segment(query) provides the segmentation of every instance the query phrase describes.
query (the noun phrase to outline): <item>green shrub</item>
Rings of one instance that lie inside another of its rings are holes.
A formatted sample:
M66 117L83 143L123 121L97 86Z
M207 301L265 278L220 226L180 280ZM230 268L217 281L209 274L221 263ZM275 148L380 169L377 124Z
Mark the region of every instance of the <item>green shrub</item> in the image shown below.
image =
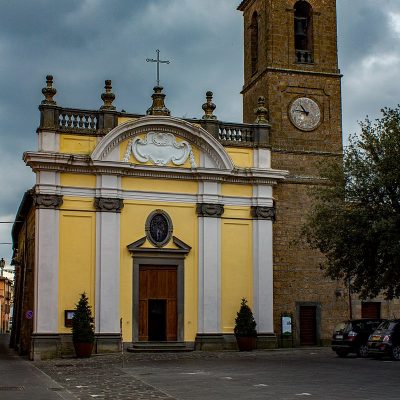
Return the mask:
M256 325L253 314L250 308L247 304L247 300L244 298L242 298L240 309L235 320L235 325L234 332L236 336L248 336L252 337L257 336Z
M72 321L72 333L74 342L93 343L94 341L94 321L91 310L86 293L82 293L78 303L77 302L76 307Z

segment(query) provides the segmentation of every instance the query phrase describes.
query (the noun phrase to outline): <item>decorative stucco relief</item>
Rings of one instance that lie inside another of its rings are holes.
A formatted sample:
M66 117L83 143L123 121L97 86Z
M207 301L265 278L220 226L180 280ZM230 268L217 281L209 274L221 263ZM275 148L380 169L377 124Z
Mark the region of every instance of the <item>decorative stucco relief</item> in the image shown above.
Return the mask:
M50 194L41 194L37 193L39 194L34 194L33 198L34 202L34 205L38 208L56 209L60 208L63 202L63 197L62 195Z
M253 218L257 219L261 219L275 221L276 217L276 211L275 207L254 206L251 209L251 214Z
M220 204L206 203L198 203L196 207L197 216L204 217L220 218L224 212L224 205Z
M113 212L120 213L122 209L124 206L123 199L109 198L98 197L94 199L94 205L97 211L106 212Z
M160 132L148 132L145 138L137 137L129 141L123 161L128 163L132 152L137 161L142 163L151 162L158 166L164 166L171 162L175 165L179 166L184 164L189 158L191 168L197 168L192 149L189 143L186 141L177 142L175 137L172 133Z

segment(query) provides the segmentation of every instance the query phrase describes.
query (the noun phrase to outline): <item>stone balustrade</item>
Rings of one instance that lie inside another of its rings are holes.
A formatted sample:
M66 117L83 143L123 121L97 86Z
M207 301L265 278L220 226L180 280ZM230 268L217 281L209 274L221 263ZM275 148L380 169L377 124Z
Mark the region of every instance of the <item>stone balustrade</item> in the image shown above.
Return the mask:
M101 96L105 104L97 110L90 110L60 107L53 98L57 92L53 85L53 78L50 74L47 78L47 86L42 90L46 98L40 105L39 109L41 114L39 131L49 131L72 134L103 136L117 126L119 118L130 119L135 119L145 116L138 114L131 114L124 111L116 111L112 103L116 95L112 93L111 81L106 81L106 92ZM267 110L263 107L256 109L257 122L250 124L235 123L219 121L212 111L217 107L212 102L212 92L207 92L207 102L202 106L206 114L200 119L184 119L187 121L200 126L207 131L224 146L247 147L268 147L270 126L265 118ZM263 118L260 117L259 113L263 113Z
M98 123L99 117L97 111L83 110L65 109L61 109L59 113L59 118L58 118L60 130L71 130L69 129L77 130L88 130L92 131L98 129Z

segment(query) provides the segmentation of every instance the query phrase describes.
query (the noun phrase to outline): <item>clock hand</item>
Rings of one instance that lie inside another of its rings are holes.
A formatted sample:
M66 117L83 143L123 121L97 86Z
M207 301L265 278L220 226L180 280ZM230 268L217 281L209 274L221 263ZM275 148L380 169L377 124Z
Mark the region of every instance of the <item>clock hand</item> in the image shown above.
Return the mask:
M305 114L303 113L307 114L308 113L304 110L305 111L302 110L296 109L293 111L302 113Z
M302 105L301 103L300 106L302 109L304 113L306 113L307 116L309 113L309 111L308 113Z

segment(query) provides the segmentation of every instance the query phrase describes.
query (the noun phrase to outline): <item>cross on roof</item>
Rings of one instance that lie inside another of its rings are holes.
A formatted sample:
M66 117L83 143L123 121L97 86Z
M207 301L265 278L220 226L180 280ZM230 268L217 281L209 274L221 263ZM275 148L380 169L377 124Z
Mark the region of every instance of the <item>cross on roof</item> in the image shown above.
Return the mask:
M156 51L157 55L157 59L151 59L147 58L146 61L149 62L153 62L157 63L157 86L160 86L160 79L159 75L160 75L159 67L161 63L168 64L171 62L167 60L160 60L159 54L160 56L160 51L158 48Z

